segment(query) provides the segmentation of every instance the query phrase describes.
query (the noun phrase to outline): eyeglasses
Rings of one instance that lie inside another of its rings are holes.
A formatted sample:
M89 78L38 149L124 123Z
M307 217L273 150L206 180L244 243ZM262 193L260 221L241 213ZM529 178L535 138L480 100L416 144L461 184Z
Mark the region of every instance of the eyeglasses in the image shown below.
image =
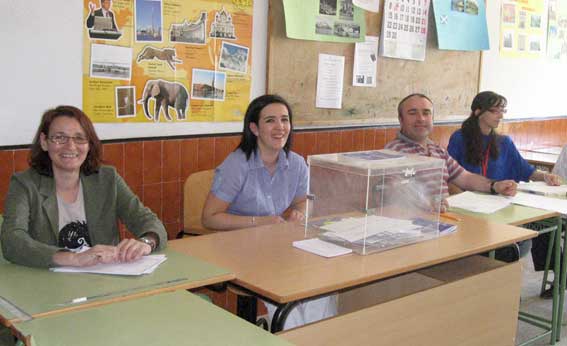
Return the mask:
M48 139L52 142L59 145L66 144L68 143L71 138L75 144L80 145L86 144L89 142L88 138L87 138L83 136L77 136L57 135L52 135L54 136L49 136Z
M499 108L495 107L496 108L492 108L488 109L488 111L494 114L498 114L502 115L507 113L507 109L503 108Z

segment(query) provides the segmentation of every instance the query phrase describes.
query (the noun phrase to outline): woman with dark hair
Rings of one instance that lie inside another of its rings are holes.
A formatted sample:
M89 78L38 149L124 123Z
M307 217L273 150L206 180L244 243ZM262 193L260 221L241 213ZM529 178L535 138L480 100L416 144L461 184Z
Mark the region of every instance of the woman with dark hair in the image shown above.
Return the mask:
M28 170L13 175L5 203L5 211L1 237L3 254L6 259L17 264L38 267L67 266L89 266L101 263L128 262L134 261L156 249L164 249L167 239L165 228L156 215L142 205L113 167L101 166L101 143L90 120L80 109L70 106L59 106L44 113L32 144ZM117 222L119 218L138 238L120 240Z
M306 163L302 157L290 150L293 130L291 108L284 99L276 95L264 95L253 100L246 111L241 142L237 147L216 170L212 187L204 206L202 220L205 227L218 230L227 230L303 220L304 215L308 175ZM284 326L287 329L333 316L337 313L336 296L329 296L304 302L292 309ZM275 306L265 303L271 319L275 312Z
M506 98L491 91L485 91L480 93L473 99L470 116L463 123L461 129L452 134L448 147L448 153L468 171L482 175L490 179L497 180L513 179L517 182L522 181L545 181L550 185L560 185L560 179L557 175L537 170L525 160L521 156L510 137L497 134L496 129L506 111L507 102Z
M241 141L235 151L231 153L217 169L211 190L204 206L202 220L205 227L218 230L229 230L292 221L302 220L304 216L305 202L307 190L307 167L303 158L290 150L292 139L292 112L287 102L278 95L265 95L257 98L251 102L245 114L243 131Z
M511 179L517 181L544 181L550 185L560 185L561 178L554 174L538 170L530 164L521 156L510 137L497 134L496 129L506 111L507 101L505 97L491 91L485 91L476 95L471 106L471 114L463 123L461 129L452 134L448 147L449 154L467 170L479 174L496 181ZM547 248L547 240L541 236L533 240L532 255L535 270L543 270ZM532 243L528 240L519 244L519 256L526 255Z

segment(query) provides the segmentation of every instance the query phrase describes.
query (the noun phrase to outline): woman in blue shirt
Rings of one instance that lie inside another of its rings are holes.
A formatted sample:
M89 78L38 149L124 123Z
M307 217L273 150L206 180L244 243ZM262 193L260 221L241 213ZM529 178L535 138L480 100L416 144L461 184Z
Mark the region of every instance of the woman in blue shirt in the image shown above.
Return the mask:
M471 114L463 123L461 129L452 134L448 147L449 154L467 170L484 176L490 179L497 180L513 179L517 182L522 181L544 181L550 185L560 185L561 178L554 174L538 170L522 158L510 137L497 134L496 129L506 111L507 101L505 97L491 91L485 91L476 95L471 106ZM532 254L535 270L544 270L545 257L547 250L547 238L541 236L533 240ZM523 243L529 246L529 241Z
M479 174L494 180L501 180L512 179L516 181L545 181L551 185L560 185L560 178L553 174L537 170L521 157L510 137L497 134L495 130L506 112L507 99L502 96L490 91L485 91L478 94L474 99L471 106L471 114L463 123L461 129L457 131L451 136L448 147L448 153L466 169L471 172Z
M304 217L308 175L305 159L290 150L293 130L291 108L284 99L276 95L263 95L252 101L246 110L242 137L239 145L216 170L212 187L203 209L202 220L205 227L218 230L231 230L279 223L301 221ZM287 329L333 316L337 313L336 296L332 295L300 303L289 313L283 329ZM276 309L272 304L265 303L272 318Z

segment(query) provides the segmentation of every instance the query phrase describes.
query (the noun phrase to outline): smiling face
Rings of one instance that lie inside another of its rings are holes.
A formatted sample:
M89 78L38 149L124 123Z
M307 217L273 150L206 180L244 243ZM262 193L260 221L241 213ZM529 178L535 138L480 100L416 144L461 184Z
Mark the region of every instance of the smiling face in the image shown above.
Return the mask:
M401 132L407 137L420 144L425 144L426 141L433 128L433 106L431 102L425 98L416 95L409 98L401 104L401 114L399 115L399 119L401 127Z
M58 116L51 123L48 134L41 133L40 140L42 149L47 152L52 162L52 168L55 175L59 173L79 173L80 169L88 154L89 150L89 146L88 142L84 144L76 144L74 139L70 138L66 144L58 144L53 141L53 137L63 136L88 138L84 130L76 119L68 116Z
M264 153L272 153L279 152L285 145L289 136L291 128L290 119L287 107L285 105L278 103L272 103L265 107L260 111L258 124L251 122L250 125L250 129L257 138L258 149Z

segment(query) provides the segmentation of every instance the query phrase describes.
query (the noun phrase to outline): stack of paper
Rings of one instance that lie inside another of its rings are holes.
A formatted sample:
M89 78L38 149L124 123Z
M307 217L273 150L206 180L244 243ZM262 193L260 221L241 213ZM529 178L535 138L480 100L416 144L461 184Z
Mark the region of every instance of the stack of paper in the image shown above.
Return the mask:
M122 275L134 276L139 275L150 274L162 263L166 260L166 255L147 255L134 262L106 264L99 264L94 266L84 267L73 267L67 266L51 268L49 269L54 272L77 273L94 273L99 274Z
M329 223L322 226L320 228L327 231L326 236L345 240L349 242L356 242L375 235L386 232L408 233L417 235L421 234L421 226L414 224L412 220L398 219L372 215L372 216L356 218L345 218L339 221Z
M450 207L454 207L468 210L473 212L489 214L497 211L506 207L512 203L512 200L506 197L493 195L480 194L467 191L459 194L448 197L447 201Z
M517 188L520 191L541 195L553 197L559 197L563 198L567 197L567 185L553 186L547 185L547 183L539 181L539 182L520 183Z
M567 199L554 198L537 195L526 193L518 192L513 199L513 203L540 209L548 210L557 212L562 214L567 215Z
M347 248L315 238L298 241L294 241L293 246L299 249L321 256L329 258L351 253L352 251L351 249Z

